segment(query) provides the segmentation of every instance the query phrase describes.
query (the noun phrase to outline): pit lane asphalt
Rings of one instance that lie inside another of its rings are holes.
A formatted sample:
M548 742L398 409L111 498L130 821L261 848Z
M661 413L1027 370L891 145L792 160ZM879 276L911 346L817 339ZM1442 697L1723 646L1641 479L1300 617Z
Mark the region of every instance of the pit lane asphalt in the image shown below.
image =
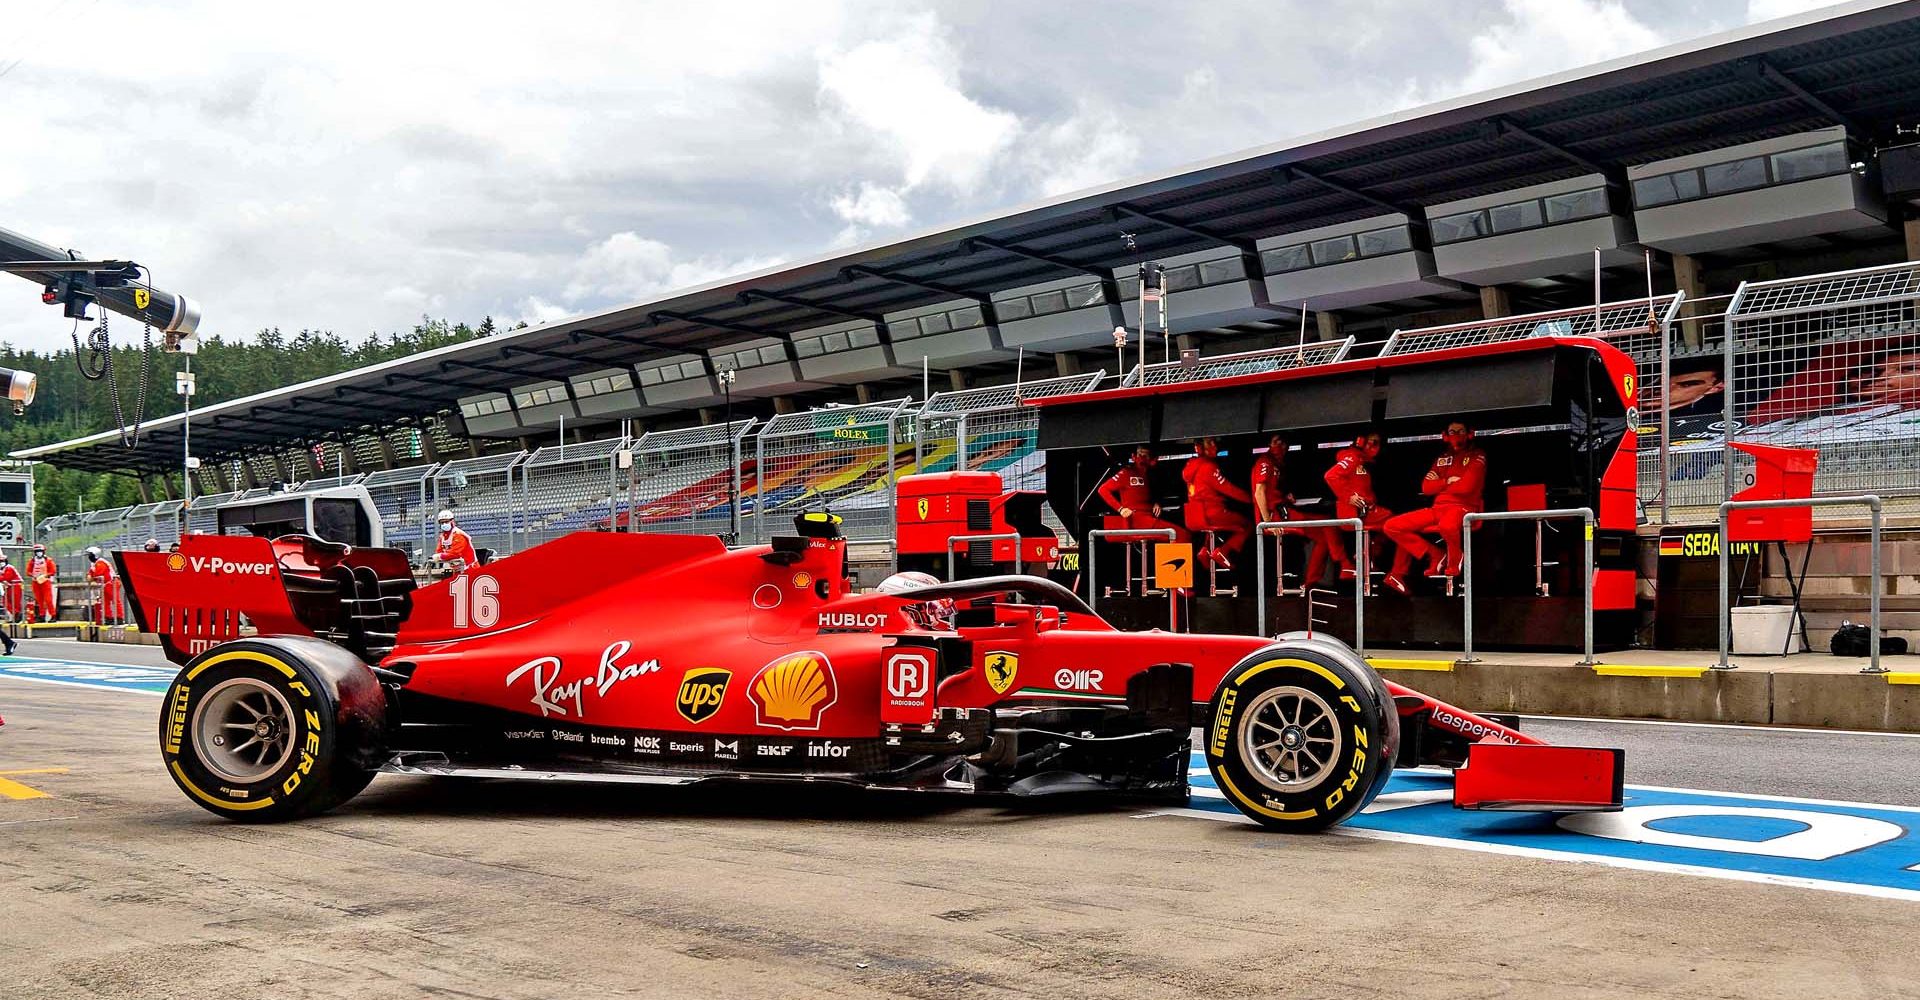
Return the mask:
M1916 903L1332 836L1282 837L1239 824L1139 817L1141 806L1016 808L918 796L743 790L688 791L381 778L358 799L325 818L271 828L226 824L191 805L162 773L153 741L158 697L0 679L0 771L66 770L15 777L48 797L0 801L0 997L778 996L1328 997L1915 996L1920 960L1911 944ZM1898 738L1528 720L1547 738L1627 746L1633 782L1914 804L1920 741ZM43 641L21 647L25 655L157 664L153 649Z

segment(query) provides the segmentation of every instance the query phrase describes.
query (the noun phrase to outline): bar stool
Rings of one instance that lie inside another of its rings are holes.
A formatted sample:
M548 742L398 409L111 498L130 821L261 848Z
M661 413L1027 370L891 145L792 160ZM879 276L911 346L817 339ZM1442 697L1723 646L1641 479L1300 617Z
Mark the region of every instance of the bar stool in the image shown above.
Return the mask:
M1140 596L1150 596L1161 592L1151 586L1153 579L1151 558L1148 545L1165 540L1162 534L1143 534L1139 536L1106 536L1106 541L1120 544L1123 548L1125 585L1122 592L1125 596L1133 596L1137 584ZM1127 529L1126 519L1116 514L1103 515L1102 529L1112 531L1123 531ZM1113 587L1103 584L1102 594L1105 598L1114 596Z

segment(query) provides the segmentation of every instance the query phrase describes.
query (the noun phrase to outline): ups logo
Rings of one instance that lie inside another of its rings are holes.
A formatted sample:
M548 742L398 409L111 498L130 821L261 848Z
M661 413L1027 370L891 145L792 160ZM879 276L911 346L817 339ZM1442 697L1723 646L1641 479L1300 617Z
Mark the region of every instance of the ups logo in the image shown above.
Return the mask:
M701 723L716 713L724 700L731 677L731 671L721 668L691 668L683 676L676 699L676 707L681 715L691 723Z

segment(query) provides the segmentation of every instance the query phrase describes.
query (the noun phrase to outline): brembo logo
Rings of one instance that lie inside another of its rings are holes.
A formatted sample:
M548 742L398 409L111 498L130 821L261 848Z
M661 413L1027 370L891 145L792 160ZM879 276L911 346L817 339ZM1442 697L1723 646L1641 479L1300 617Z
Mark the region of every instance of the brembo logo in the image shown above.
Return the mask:
M235 562L216 557L189 557L187 563L194 572L207 572L217 574L246 575L264 576L273 574L273 566L265 562Z

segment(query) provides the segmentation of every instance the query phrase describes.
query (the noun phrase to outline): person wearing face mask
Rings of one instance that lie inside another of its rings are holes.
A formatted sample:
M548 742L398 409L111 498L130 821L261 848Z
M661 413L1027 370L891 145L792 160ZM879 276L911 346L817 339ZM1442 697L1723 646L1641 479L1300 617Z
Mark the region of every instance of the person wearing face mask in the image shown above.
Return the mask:
M97 587L98 601L94 610L94 621L98 624L108 624L118 622L126 616L120 590L120 583L111 561L105 559L99 547L88 547L85 551L88 567L86 573L89 583Z
M457 526L453 513L448 509L441 509L436 518L439 530L438 541L434 555L435 560L445 565L450 573L457 575L478 564L478 558L471 539L466 532Z
M1188 536L1186 531L1162 519L1162 507L1153 500L1149 473L1158 460L1149 446L1140 445L1135 448L1128 463L1098 487L1098 494L1123 520L1123 527L1130 529L1173 529L1175 541L1185 541Z
M1197 440L1195 457L1187 461L1181 473L1188 487L1188 499L1183 513L1187 527L1194 531L1213 531L1216 539L1214 548L1202 550L1195 554L1196 560L1207 560L1222 569L1232 569L1231 557L1239 552L1245 544L1251 529L1251 522L1247 516L1227 506L1228 499L1247 506L1253 503L1252 496L1229 480L1218 465L1218 441L1209 437Z
M1433 497L1432 507L1401 514L1386 522L1383 529L1397 547L1393 568L1383 581L1385 585L1403 594L1410 593L1406 580L1413 558L1426 557L1429 573L1456 577L1462 569L1462 520L1467 513L1484 511L1483 493L1487 467L1486 455L1473 441L1473 430L1461 421L1449 423L1442 436L1446 449L1432 464L1421 483L1423 494ZM1444 541L1444 562L1440 551L1423 536L1428 532L1437 533Z
M1288 444L1282 435L1274 434L1269 437L1266 450L1254 463L1250 482L1256 515L1261 523L1316 519L1296 508L1294 496L1285 489L1284 473ZM1330 555L1329 536L1334 534L1332 529L1323 527L1281 530L1282 534L1303 534L1308 539L1310 550L1304 583L1309 586L1319 581L1325 570Z
M54 580L57 574L57 568L54 562L47 554L45 545L36 543L26 566L25 572L31 584L31 591L34 609L33 614L36 621L49 622L54 620L55 611Z
M1352 445L1339 451L1333 464L1323 476L1335 499L1336 517L1360 519L1370 532L1377 532L1392 515L1391 511L1379 505L1374 492L1370 467L1378 458L1383 448L1383 436L1377 431L1366 431L1357 436ZM1338 528L1327 534L1332 557L1341 567L1341 580L1352 580L1356 575L1356 568ZM1370 535L1369 549L1376 549L1378 535Z
M9 622L22 622L23 604L23 587L25 580L19 570L11 565L7 556L0 554L0 591L4 591L4 605Z

